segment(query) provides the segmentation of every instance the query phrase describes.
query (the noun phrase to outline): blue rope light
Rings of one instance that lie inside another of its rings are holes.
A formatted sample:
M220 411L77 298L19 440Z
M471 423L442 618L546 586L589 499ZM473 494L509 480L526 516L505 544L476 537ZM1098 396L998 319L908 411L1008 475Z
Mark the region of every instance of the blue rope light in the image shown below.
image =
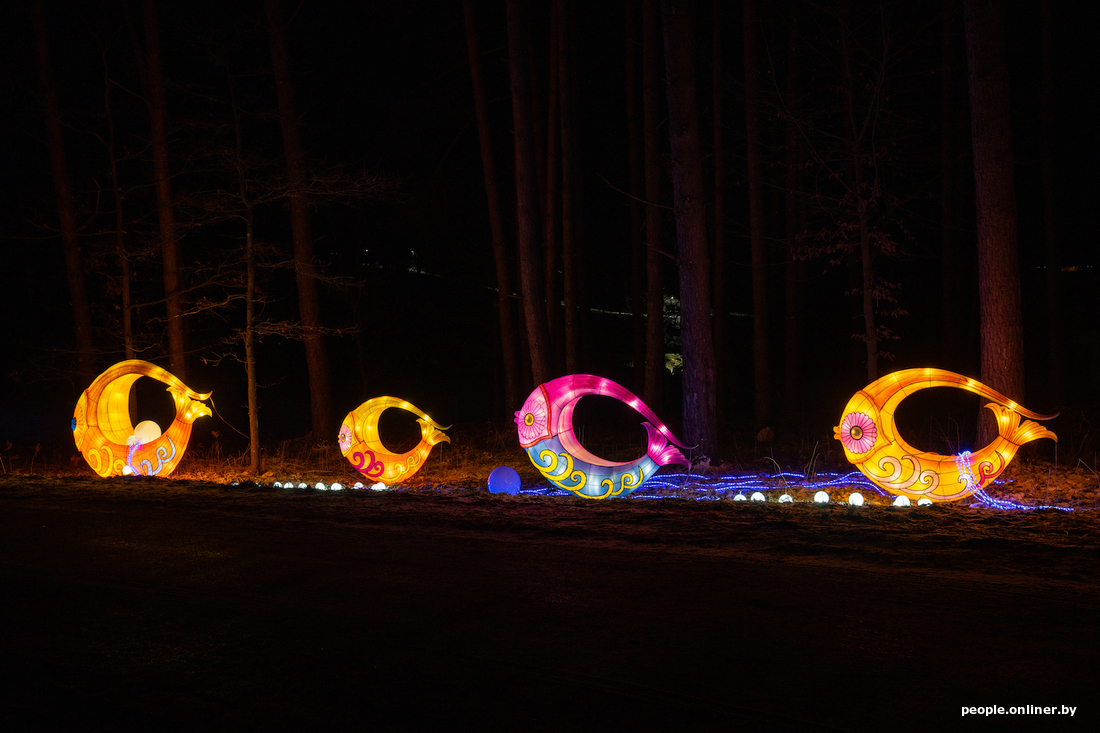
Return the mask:
M1007 500L996 499L988 495L983 489L973 473L971 465L971 451L964 451L955 457L956 465L959 471L961 480L969 488L980 504L999 509L1016 510L1055 509L1062 511L1075 511L1073 507L1060 507L1052 505L1030 506Z

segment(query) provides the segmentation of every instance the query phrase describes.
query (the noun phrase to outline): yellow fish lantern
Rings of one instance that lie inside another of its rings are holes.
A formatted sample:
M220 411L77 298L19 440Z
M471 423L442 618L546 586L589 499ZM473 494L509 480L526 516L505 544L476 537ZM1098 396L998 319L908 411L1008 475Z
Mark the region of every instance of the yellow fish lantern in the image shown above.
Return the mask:
M924 497L936 502L958 500L985 486L1003 472L1022 444L1041 438L1057 439L1055 434L1037 423L1027 420L1021 421L1021 416L1039 420L1050 420L1058 415L1042 415L1023 408L1002 394L977 381L946 370L926 368L898 371L880 378L853 396L846 405L840 424L834 428L834 437L841 442L846 457L869 479L887 491L915 500ZM948 456L915 450L897 433L894 414L902 400L917 391L933 387L953 387L968 391L993 401L985 405L997 418L998 436L987 446L973 453Z
M451 441L442 431L450 428L438 424L425 413L406 401L395 397L383 396L366 401L346 416L340 428L338 442L342 453L358 471L368 478L385 483L393 483L407 480L423 466L433 446L443 441ZM413 449L401 454L392 453L382 443L379 435L378 422L382 413L389 408L403 409L416 415L421 428L422 440Z
M209 399L211 393L195 393L178 378L162 368L143 360L127 360L116 364L97 377L81 396L75 410L72 425L76 445L94 471L103 477L127 474L167 476L175 470L185 450L191 434L193 422L199 417L211 415L211 409L200 401ZM129 399L133 384L143 376L151 377L165 384L174 401L176 410L173 422L163 434L155 423L144 421L134 428L129 417Z

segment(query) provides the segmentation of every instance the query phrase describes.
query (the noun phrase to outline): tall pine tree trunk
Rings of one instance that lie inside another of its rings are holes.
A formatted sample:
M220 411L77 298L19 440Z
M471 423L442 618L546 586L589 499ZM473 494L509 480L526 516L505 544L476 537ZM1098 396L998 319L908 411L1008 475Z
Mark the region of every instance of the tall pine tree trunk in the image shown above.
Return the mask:
M722 420L725 408L725 381L722 377L726 373L728 309L725 292L725 164L723 104L724 76L722 69L722 60L720 0L712 0L712 78L714 187L713 210L714 225L713 230L712 290L714 317L713 322L713 335L716 375L716 405L718 420Z
M851 71L850 27L847 2L843 2L842 7L841 52L844 78L844 88L843 92L846 121L850 138L850 149L859 232L859 256L861 280L861 299L866 351L866 370L868 383L878 379L878 331L876 323L873 251L871 246L867 192L864 179L863 136L868 126L857 122L855 110L856 83Z
M1008 85L1002 8L997 0L964 0L964 6L977 217L978 259L978 288L980 295L981 333L981 381L1015 400L1024 400L1023 337L1017 239L1017 223ZM988 417L980 420L978 444L987 444L996 434L995 422Z
M960 318L960 285L957 228L955 209L955 184L954 179L955 153L954 74L955 58L956 0L943 0L941 39L940 163L941 266L943 282L942 303L942 348L945 365L952 365L958 359Z
M632 319L633 388L636 394L644 394L645 331L645 286L644 205L643 147L639 119L641 115L637 42L637 0L624 0L625 30L625 53L627 116L628 160L630 203L629 231L627 239L631 266L631 283L630 298Z
M793 424L799 417L802 398L801 383L803 378L802 367L804 262L801 256L800 246L804 225L805 210L800 198L804 179L802 166L804 153L803 138L798 122L801 94L801 68L798 44L799 32L798 0L792 0L790 4L787 64L787 94L786 109L790 116L786 124L786 149L787 153L785 223L786 253L785 277L784 380L784 414L788 423Z
M1063 400L1064 366L1064 335L1061 296L1062 264L1060 250L1057 204L1057 189L1053 148L1055 131L1054 88L1055 80L1052 53L1050 1L1040 0L1040 22L1042 57L1042 72L1040 150L1040 162L1043 203L1044 243L1046 262L1048 353L1051 397L1057 404Z
M644 401L652 410L660 412L663 399L664 348L664 323L663 318L664 292L663 215L660 203L662 198L662 173L664 166L658 129L664 118L661 108L662 101L660 91L662 45L660 5L658 0L643 0L643 131L645 194L646 278L646 347Z
M321 331L322 323L313 255L309 210L305 195L306 186L304 156L290 70L281 0L266 0L272 62L275 78L290 192L289 207L294 247L299 306L309 379L314 440L327 440L337 427L332 418L330 377L326 346Z
M41 89L44 104L49 148L51 158L66 270L77 346L80 383L86 386L94 380L96 373L89 302L87 296L76 226L72 191L69 177L60 112L52 71L52 64L43 3L38 0L33 5L33 18L36 31L36 47Z
M545 383L550 377L549 340L544 299L544 284L541 273L538 248L540 223L535 160L535 150L528 57L531 51L522 12L523 0L507 0L507 15L509 58L509 72L513 114L517 229L523 298L532 375L536 384Z
M676 221L681 308L681 336L684 363L683 376L683 410L684 438L704 455L714 458L717 454L717 432L714 358L712 336L709 261L697 94L695 55L695 0L662 0L674 209Z
M507 249L497 181L488 114L487 97L482 71L475 10L473 0L463 0L468 53L489 215L492 246L496 271L498 293L497 304L505 387L505 405L519 407L522 397L519 393L519 369L511 293L511 280Z
M759 135L759 94L757 38L758 32L755 0L743 0L743 13L747 179L748 183L750 243L753 296L753 362L754 384L754 422L757 429L767 426L770 419L770 374L768 344L769 339L768 326L767 268L765 242L764 174Z
M107 148L112 195L115 207L115 247L121 271L122 317L122 331L125 355L127 360L136 358L136 353L133 336L132 319L131 274L129 254L127 250L125 232L125 221L123 205L124 197L120 182L114 130L114 118L110 98L112 85L104 51L104 109L108 132L106 144Z
M169 357L171 371L182 380L187 381L186 332L182 291L182 265L176 231L168 160L166 110L160 46L159 26L155 0L144 0L144 19L146 43L147 90L151 121L151 148L154 164L155 186L160 234L166 307Z
M551 9L548 77L548 118L546 142L546 172L543 240L546 293L546 306L552 364L555 373L565 373L565 336L563 322L561 282L558 275L561 214L561 157L560 153L561 133L559 51L561 27L561 4L553 3Z
M565 312L564 320L567 372L572 374L580 372L581 352L583 339L580 290L581 186L579 160L576 61L576 17L574 4L566 0L554 0L559 16L558 54L561 122L562 196L562 254Z

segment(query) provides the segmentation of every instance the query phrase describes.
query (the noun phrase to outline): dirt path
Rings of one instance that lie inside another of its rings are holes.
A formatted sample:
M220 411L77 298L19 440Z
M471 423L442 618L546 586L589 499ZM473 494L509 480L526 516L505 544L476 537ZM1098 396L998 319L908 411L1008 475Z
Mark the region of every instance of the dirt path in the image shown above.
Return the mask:
M706 514L685 502L607 509L554 501L486 502L480 498L359 500L318 494L286 495L212 487L120 494L103 485L62 488L10 481L0 485L0 656L0 717L5 729L344 729L661 730L975 729L984 723L959 715L963 705L1067 705L1077 707L1075 719L992 717L991 730L1081 728L1096 718L1099 590L1095 582L1096 544L1074 520L1039 518L966 545L975 528L947 512L905 532L890 515L858 515L853 526L839 514ZM1006 559L1032 555L1036 561L1006 573ZM900 563L906 547L923 560Z

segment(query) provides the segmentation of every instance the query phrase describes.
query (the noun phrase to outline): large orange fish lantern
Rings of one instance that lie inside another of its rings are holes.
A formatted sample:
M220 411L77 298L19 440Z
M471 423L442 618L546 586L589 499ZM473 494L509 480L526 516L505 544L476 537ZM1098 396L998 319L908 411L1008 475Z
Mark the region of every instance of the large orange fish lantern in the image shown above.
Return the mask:
M939 369L925 368L898 371L880 378L852 397L845 407L840 424L834 428L834 437L841 442L845 455L867 478L889 492L906 496L914 500L924 497L936 502L958 500L982 489L1003 472L1022 444L1041 438L1057 439L1055 434L1037 423L1027 420L1020 421L1022 416L1038 420L1049 420L1058 415L1041 415L1023 408L1002 394L977 381L955 373ZM977 452L950 456L915 450L897 434L894 417L895 411L902 400L917 391L933 387L953 387L968 391L993 401L984 406L996 415L999 436Z
M425 413L406 401L393 397L385 396L368 400L346 416L339 430L338 443L342 453L357 470L368 478L386 483L405 481L416 473L424 464L433 446L443 441L450 442L450 438L442 432L451 426L444 427L435 422ZM403 454L395 454L385 447L379 436L378 423L381 413L390 408L402 409L415 414L421 427L422 441L416 446Z
M76 446L93 470L102 477L128 474L166 476L172 473L182 458L191 434L193 422L199 417L212 415L210 408L201 401L210 398L210 393L196 393L163 368L142 360L127 360L116 364L97 377L81 396L75 410L72 425ZM135 428L131 422L129 411L130 392L134 383L145 375L166 384L177 409L173 422L163 434L155 423L144 421Z
M592 375L569 375L552 380L537 387L515 415L520 445L543 477L555 485L584 498L599 499L628 495L654 474L660 466L678 463L690 468L690 463L677 447L686 448L640 399L612 380ZM648 437L646 454L630 462L613 462L593 455L577 440L572 423L576 404L586 395L603 395L615 398L627 404L647 419L643 424Z

